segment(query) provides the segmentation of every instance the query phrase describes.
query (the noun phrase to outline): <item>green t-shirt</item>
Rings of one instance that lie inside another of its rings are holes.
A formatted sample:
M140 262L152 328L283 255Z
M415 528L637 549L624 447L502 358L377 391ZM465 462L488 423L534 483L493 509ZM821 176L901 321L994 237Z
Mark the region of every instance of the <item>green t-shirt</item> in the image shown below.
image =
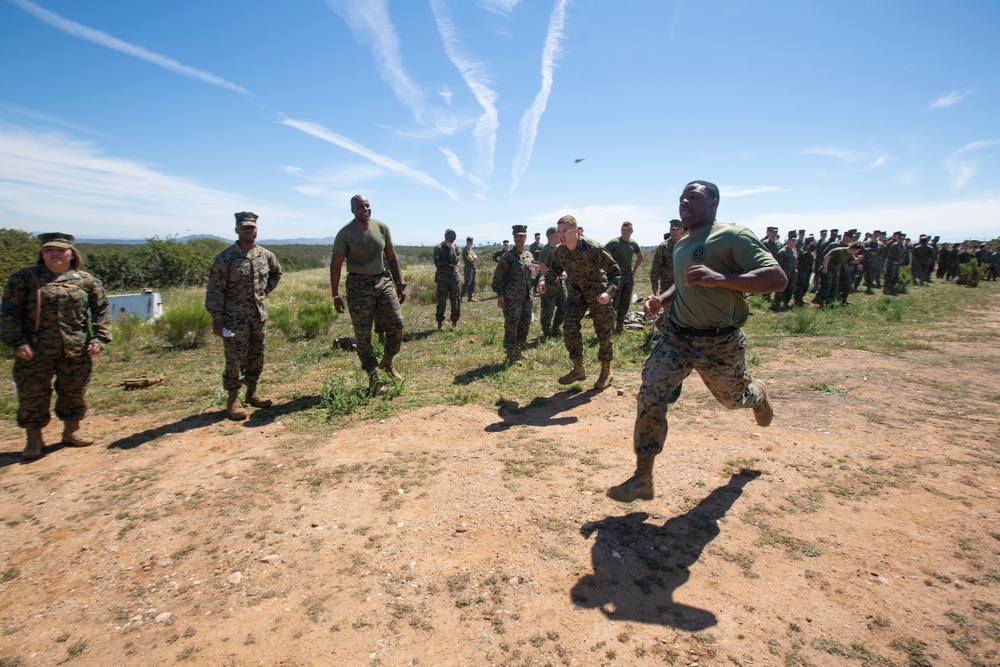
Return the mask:
M676 243L673 251L675 283L675 294L669 310L669 317L678 326L691 328L708 329L732 326L741 327L747 320L750 311L744 293L723 287L685 286L684 277L690 267L700 264L721 273L745 273L755 269L777 265L776 260L752 231L742 226L716 221L709 226L691 232Z
M339 231L333 244L333 253L345 257L348 272L365 275L379 275L387 270L384 251L394 249L389 228L384 222L371 218L367 227L359 227L353 220Z
M544 264L547 270L549 265L551 265L556 246L547 244L542 247L537 260L539 264Z
M829 259L828 270L834 271L844 266L852 261L853 257L845 247L838 247L828 252Z
M621 237L617 237L606 244L605 248L623 271L631 271L633 266L633 257L642 251L640 247L634 240L624 241Z

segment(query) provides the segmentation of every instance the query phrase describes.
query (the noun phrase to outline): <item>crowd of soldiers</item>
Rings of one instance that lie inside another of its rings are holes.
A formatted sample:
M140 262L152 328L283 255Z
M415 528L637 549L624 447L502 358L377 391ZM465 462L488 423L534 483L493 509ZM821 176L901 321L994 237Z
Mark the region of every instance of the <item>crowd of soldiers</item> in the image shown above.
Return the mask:
M887 296L898 293L900 268L906 266L910 267L913 284L921 286L933 282L935 276L940 280L957 281L961 265L975 259L982 268L986 279L996 281L1000 273L1000 251L994 251L984 242L941 243L939 236L920 235L916 244L899 230L890 235L881 230L865 233L863 240L858 229L845 230L842 235L838 229L821 230L818 238L804 230L789 231L783 243L780 239L777 227L768 227L763 243L776 259L789 278L789 285L783 292L772 295L772 309L786 310L793 306L805 306L804 299L811 289L816 294L812 302L822 307L836 304L847 305L850 293L858 292L863 283L865 294L874 294L877 289Z

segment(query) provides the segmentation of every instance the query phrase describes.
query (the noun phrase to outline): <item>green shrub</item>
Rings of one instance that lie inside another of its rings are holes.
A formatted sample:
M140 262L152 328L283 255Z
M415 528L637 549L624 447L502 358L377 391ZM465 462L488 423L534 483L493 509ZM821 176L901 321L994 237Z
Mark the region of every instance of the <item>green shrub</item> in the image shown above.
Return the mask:
M818 314L815 310L805 307L796 307L792 309L790 317L787 321L787 326L789 331L794 334L815 334L818 330Z
M268 308L268 324L273 327L278 329L286 338L291 336L295 330L295 324L292 318L292 311L286 306L280 305Z
M971 259L969 262L959 265L959 274L957 284L965 285L969 287L978 287L979 283L983 277L983 270L977 259Z
M890 297L883 297L880 301L876 302L875 309L880 312L884 313L886 320L890 322L902 322L905 309L902 301L894 299Z
M905 294L909 292L909 288L913 285L912 268L909 266L901 266L899 272L895 288L895 294Z
M156 335L165 340L171 345L176 348L188 349L198 347L205 344L205 340L212 330L212 318L202 303L193 303L186 305L178 306L166 311L163 316L156 321L155 328Z
M356 379L353 383L348 383L342 376L332 375L324 382L321 392L321 406L327 411L328 417L351 414L361 405L368 401L367 384Z
M313 339L319 336L327 334L337 315L331 303L324 301L323 302L305 303L299 306L297 313L298 322L306 339Z
M764 310L768 308L768 303L764 296L759 294L755 294L750 296L748 300L751 310L756 311Z
M0 228L0 290L5 286L11 274L18 270L36 264L40 243L31 233L12 229Z
M136 344L143 336L147 327L143 318L130 313L126 313L114 318L112 324L113 349L119 352L123 360L131 360Z

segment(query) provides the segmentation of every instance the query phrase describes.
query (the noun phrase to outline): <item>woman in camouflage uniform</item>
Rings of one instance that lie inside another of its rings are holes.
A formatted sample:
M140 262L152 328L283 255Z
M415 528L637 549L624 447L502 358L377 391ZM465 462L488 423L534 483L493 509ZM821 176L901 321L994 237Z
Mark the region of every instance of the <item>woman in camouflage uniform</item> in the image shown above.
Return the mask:
M63 445L79 447L91 445L95 442L78 434L80 423L86 412L84 396L92 371L92 357L100 354L111 339L108 303L99 280L82 270L82 258L73 245L74 236L62 233L39 234L42 244L37 264L15 272L9 279L0 308L0 340L15 351L13 374L18 396L17 422L27 433L27 443L21 458L28 460L40 457L44 444L41 431L50 422L50 406L54 376L56 396L55 415L65 423L61 441Z

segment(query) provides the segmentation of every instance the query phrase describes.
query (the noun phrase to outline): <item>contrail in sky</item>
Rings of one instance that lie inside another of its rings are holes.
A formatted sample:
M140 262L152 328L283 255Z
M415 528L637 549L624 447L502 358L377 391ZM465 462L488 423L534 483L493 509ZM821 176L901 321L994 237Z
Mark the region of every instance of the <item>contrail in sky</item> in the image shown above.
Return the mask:
M439 189L455 201L459 201L459 197L456 192L446 187L425 172L415 169L396 160L378 153L322 126L311 122L288 118L284 118L281 122L285 125L299 130L305 133L343 148L365 158L386 169L412 179L422 184L431 186Z
M510 193L513 193L530 162L533 146L541 117L545 110L553 82L554 65L559 55L559 46L564 35L565 11L569 0L557 0L550 21L543 51L541 67L542 75L542 84L533 103L522 117L519 130L520 138L518 150L514 162Z
M458 70L483 110L473 131L474 142L477 150L477 174L483 181L488 180L493 172L496 135L499 124L496 104L497 94L490 86L490 80L484 65L466 53L459 42L455 28L445 0L431 0L431 8L448 57Z
M105 33L64 18L27 0L7 0L44 22L67 33L107 48L127 54L174 72L220 87L243 94L250 94L247 90L218 76L182 64L170 58L147 50L124 41Z

